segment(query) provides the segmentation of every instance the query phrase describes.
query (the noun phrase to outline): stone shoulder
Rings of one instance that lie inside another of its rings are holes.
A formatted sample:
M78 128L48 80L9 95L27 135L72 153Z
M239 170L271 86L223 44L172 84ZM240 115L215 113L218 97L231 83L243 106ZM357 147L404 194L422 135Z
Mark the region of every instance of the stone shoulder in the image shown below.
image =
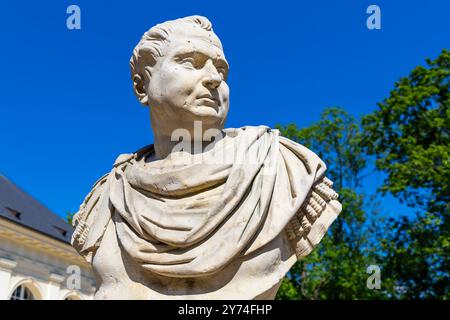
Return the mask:
M97 180L94 184L91 190L85 198L72 220L72 225L75 229L73 233L71 242L73 247L79 252L81 252L87 237L89 230L89 226L87 222L89 217L99 202L100 196L102 195L104 187L106 183L110 173L107 173Z

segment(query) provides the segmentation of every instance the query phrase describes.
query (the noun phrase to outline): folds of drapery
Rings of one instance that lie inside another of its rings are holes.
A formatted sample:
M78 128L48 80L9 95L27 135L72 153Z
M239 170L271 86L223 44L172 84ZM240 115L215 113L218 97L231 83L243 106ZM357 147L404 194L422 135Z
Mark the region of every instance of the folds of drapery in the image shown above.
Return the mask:
M262 247L281 233L285 228L292 229L292 220L297 221L315 185L323 176L326 169L325 164L310 150L279 135L278 131L262 126L226 130L225 138L218 142L213 149L205 153L155 161L146 161L153 149L120 158L111 172L97 183L84 202L74 220L77 226L73 239L74 247L88 259L98 246L108 221L112 218L115 223L119 242L123 249L144 268L158 274L173 277L195 277L212 274L225 266L236 257L248 254Z

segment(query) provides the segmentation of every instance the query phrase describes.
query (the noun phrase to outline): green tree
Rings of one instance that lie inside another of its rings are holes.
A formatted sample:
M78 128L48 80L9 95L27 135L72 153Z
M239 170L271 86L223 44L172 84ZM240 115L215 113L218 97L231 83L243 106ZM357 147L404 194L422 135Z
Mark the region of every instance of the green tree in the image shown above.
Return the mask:
M418 66L407 76L398 81L388 97L378 104L378 110L363 118L362 127L351 117L342 110L335 108L326 110L319 122L307 128L299 130L294 124L279 128L283 135L307 146L319 154L329 167L328 174L335 182L335 188L341 196L343 211L317 249L309 256L296 264L282 284L277 297L281 299L343 299L387 298L394 299L429 298L450 298L450 110L449 77L450 51L444 50L436 60L427 60L427 67ZM416 215L406 216L399 212L390 212L391 219L381 218L362 189L362 182L368 169L373 167L386 175L379 189L380 195L390 193L402 202L416 210ZM378 264L382 271L382 290L372 291L365 287L366 267L370 264Z
M392 219L389 223L390 236L381 243L386 254L384 269L388 274L387 281L404 288L403 292L394 296L398 298L450 298L450 187L450 95L449 91L450 65L450 51L444 50L435 61L427 59L427 67L418 66L406 77L401 78L395 85L388 98L379 103L377 111L363 118L364 137L362 142L367 152L376 158L376 168L387 175L380 189L384 193L388 192L418 212L416 217Z
M324 160L328 167L327 174L334 182L334 187L339 194L343 209L339 217L333 224L327 234L317 248L306 258L297 262L283 282L277 295L277 299L351 299L374 298L381 296L380 292L367 289L366 282L368 275L365 271L369 265L376 263L376 255L373 236L375 227L375 219L368 221L366 212L370 199L365 196L361 189L363 179L367 173L367 166L366 157L361 148L362 133L358 122L341 109L337 108L330 108L325 111L318 122L307 128L299 129L293 123L284 127L278 126L282 135L306 146L315 152ZM372 217L377 214L372 202L370 212Z
M75 214L75 212L67 212L66 220L71 226L72 224L73 218Z
M363 119L365 136L363 141L368 153L376 156L376 168L388 174L380 190L390 192L406 204L435 212L442 212L447 209L450 201L450 190L447 185L450 180L450 95L449 91L450 65L450 52L445 49L435 61L427 60L428 68L420 66L415 68L409 76L400 79L395 85L388 98L378 104L378 110Z

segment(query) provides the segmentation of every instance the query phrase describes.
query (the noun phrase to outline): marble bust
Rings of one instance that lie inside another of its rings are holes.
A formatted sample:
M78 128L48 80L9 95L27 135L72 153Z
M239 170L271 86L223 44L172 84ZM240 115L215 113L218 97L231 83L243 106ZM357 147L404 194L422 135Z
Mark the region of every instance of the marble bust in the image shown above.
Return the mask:
M200 16L191 16L156 25L144 34L134 50L130 62L134 93L142 105L149 107L154 143L135 152L118 156L110 172L96 181L73 220L75 229L71 244L92 265L97 282L96 299L273 299L283 278L296 261L308 255L320 241L342 209L331 181L325 176L326 166L318 156L305 147L279 135L278 131L265 126L248 126L240 128L223 128L229 108L228 65L221 43L207 18Z

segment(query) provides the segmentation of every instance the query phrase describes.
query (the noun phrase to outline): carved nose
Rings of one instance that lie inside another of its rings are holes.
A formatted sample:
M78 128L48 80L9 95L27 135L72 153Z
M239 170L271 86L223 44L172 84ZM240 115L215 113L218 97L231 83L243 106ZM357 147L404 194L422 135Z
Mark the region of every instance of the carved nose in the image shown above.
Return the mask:
M205 79L202 82L205 87L209 89L217 89L221 83L222 80L220 76L216 73L209 76Z
M206 88L211 89L217 89L221 83L222 79L220 75L217 71L215 66L214 65L211 60L208 60L205 64L204 68L207 74L205 78L202 83Z

